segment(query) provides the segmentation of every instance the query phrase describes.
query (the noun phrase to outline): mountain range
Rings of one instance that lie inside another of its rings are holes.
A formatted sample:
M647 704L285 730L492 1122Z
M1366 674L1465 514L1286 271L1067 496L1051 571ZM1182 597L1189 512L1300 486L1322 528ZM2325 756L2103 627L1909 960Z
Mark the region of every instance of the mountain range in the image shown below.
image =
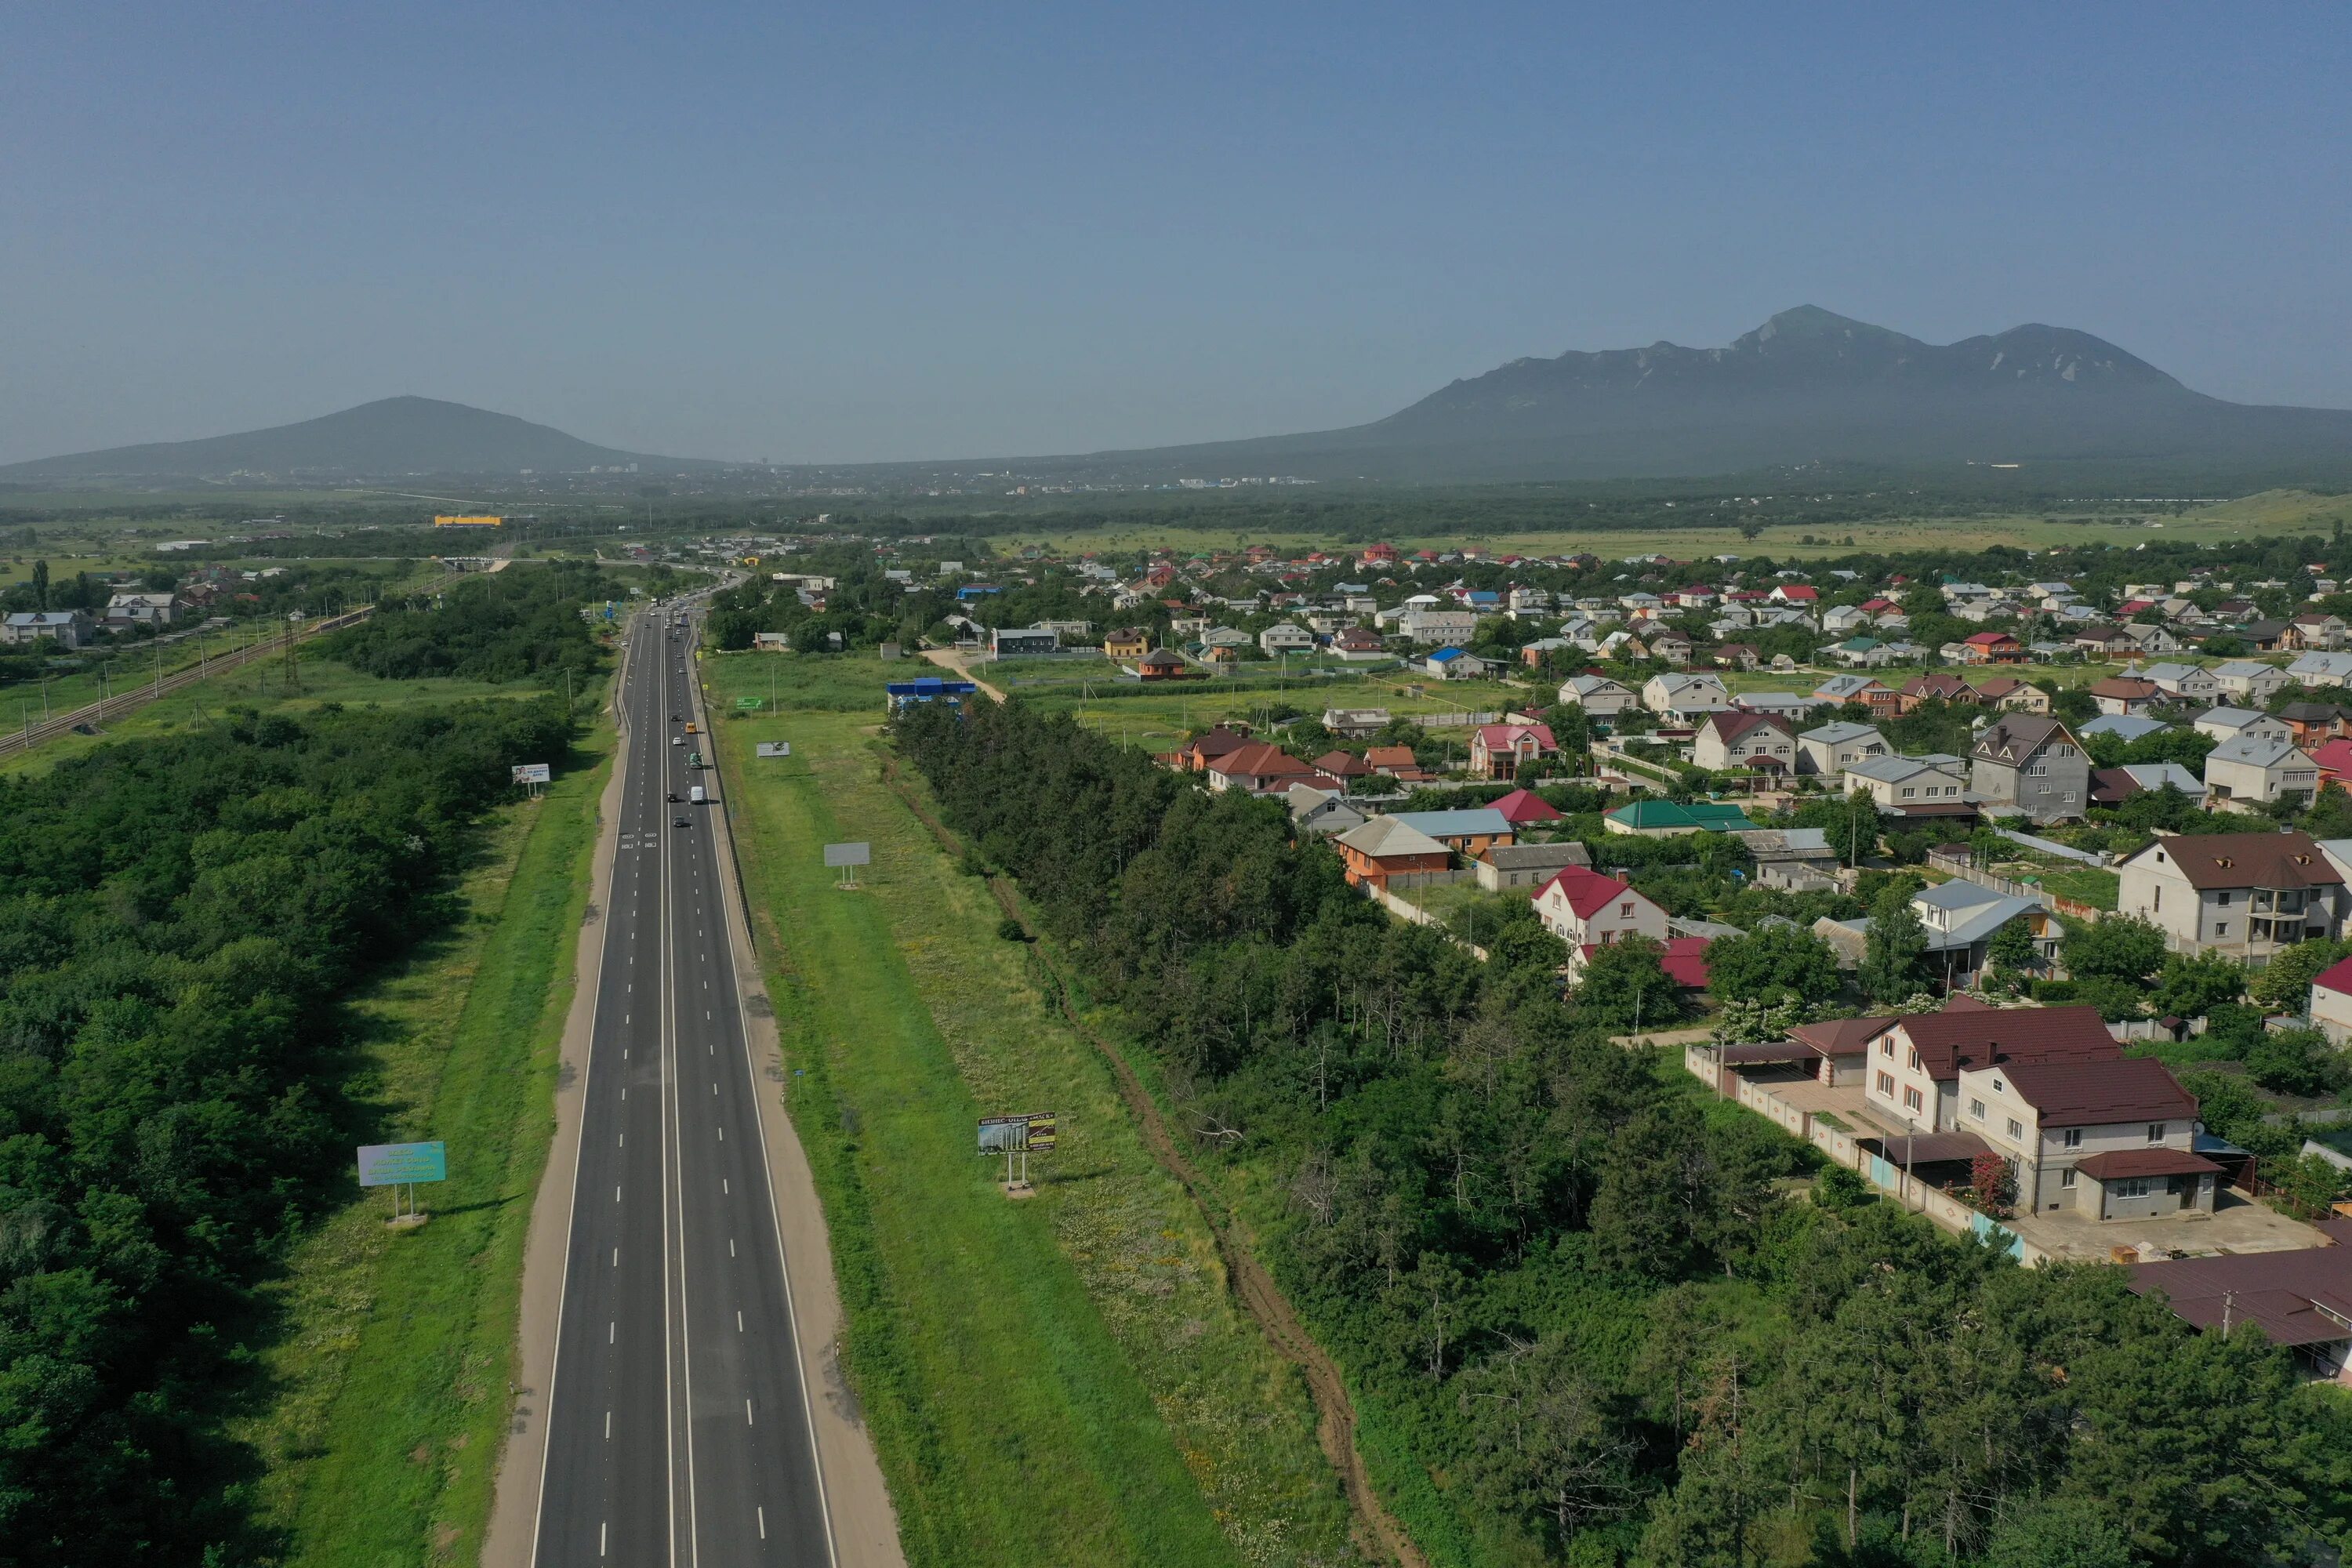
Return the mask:
M2214 464L2289 479L2352 468L2352 411L2241 405L2204 395L2122 349L2081 331L2032 324L1940 346L1809 306L1784 311L1722 348L1696 349L1672 344L1520 359L1447 386L1381 420L1343 429L1186 446L1023 459L1024 470L1128 479L1260 475L1451 482L1705 475L1817 463L1916 468L1974 463ZM614 451L515 417L419 397L394 397L290 426L208 439L117 448L0 467L0 481L61 481L261 474L286 477L553 473L636 464L667 472L720 465Z

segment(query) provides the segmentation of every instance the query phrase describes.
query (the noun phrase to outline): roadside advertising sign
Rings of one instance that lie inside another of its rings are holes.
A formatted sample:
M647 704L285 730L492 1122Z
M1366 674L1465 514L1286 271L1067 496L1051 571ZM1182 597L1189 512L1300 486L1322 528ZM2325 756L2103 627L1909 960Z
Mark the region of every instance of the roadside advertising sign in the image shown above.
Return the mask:
M446 1179L446 1143L436 1142L362 1146L357 1150L360 1184L363 1188L424 1182L439 1182Z
M843 868L870 865L870 844L866 842L849 842L824 846L824 865L828 868Z
M551 781L550 764L542 763L513 764L510 770L511 782L517 784L545 784Z

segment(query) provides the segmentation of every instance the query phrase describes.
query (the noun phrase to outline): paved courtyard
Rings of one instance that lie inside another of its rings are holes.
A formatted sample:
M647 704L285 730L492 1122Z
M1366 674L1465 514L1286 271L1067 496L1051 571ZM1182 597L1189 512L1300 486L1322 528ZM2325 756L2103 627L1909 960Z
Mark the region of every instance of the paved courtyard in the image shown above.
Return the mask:
M2328 1244L2320 1232L2232 1189L2221 1194L2211 1215L2189 1211L2145 1219L2098 1221L2078 1214L2047 1212L2006 1222L2012 1230L2050 1257L2083 1261L2110 1261L2115 1246L2157 1247L2146 1257L2201 1256L2297 1250Z

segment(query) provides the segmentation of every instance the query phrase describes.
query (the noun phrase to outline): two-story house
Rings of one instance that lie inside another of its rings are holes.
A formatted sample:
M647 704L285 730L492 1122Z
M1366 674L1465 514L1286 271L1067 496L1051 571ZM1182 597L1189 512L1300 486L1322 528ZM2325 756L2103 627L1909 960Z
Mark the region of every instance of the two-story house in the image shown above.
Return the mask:
M1588 674L1572 677L1561 683L1558 690L1558 700L1562 705L1581 707L1591 717L1605 719L1612 717L1639 704L1639 697L1622 684L1603 676Z
M1651 711L1673 722L1696 723L1705 714L1732 707L1728 692L1720 679L1711 673L1676 671L1653 677L1643 686L1642 704Z
M1887 756L1892 749L1874 726L1839 720L1800 733L1797 737L1799 773L1836 777L1856 763L1871 758Z
M1693 763L1700 768L1721 772L1741 770L1785 773L1794 773L1797 764L1795 734L1786 720L1776 715L1737 709L1709 713L1700 726L1693 744Z
M1900 710L1900 694L1874 677L1861 674L1844 674L1829 677L1811 693L1816 702L1839 705L1855 705L1866 707L1874 719L1895 717Z
M1961 758L1947 753L1934 753L1918 757L1892 755L1866 758L1852 763L1843 771L1843 784L1845 793L1865 792L1885 811L1910 814L1916 806L1961 803L1968 790Z
M1570 866L1559 870L1534 896L1533 908L1542 923L1573 950L1588 945L1608 945L1633 934L1649 937L1663 943L1669 939L1668 917L1662 907L1621 881L1588 868Z
M30 645L47 639L58 647L68 650L78 649L93 637L95 628L89 617L80 609L55 611L27 611L8 613L0 623L0 643L14 646Z
M2095 1006L1998 1009L1957 998L1939 1013L1904 1016L1872 1042L1864 1086L1866 1108L1889 1128L1931 1131L1957 1131L1961 1125L1958 1084L1962 1070L1991 1065L1997 1060L2074 1060L2119 1055L2118 1047Z
M2318 788L2319 767L2315 760L2284 738L2263 734L2244 734L2218 745L2205 759L2204 779L2210 799L2217 804L2224 802L2267 804L2285 798L2312 799Z
M2089 686L2086 690L2103 714L2138 714L2149 708L2169 700L2168 694L2153 681L2138 675L2121 675L2104 679Z
M2169 946L2185 952L2217 951L2259 962L2304 940L2334 940L2342 933L2347 900L2344 878L2315 841L2300 830L2221 835L2164 834L2118 864L2118 909L2164 928Z
M1470 770L1479 777L1505 781L1512 780L1542 758L1559 755L1559 746L1549 725L1498 723L1479 726L1473 731L1470 747Z
M2292 678L2277 666L2249 660L2231 660L2215 667L2212 673L2221 693L2229 698L2250 705L2263 703L2292 682Z
M2125 1058L2111 1043L2106 1052L2055 1058L1998 1054L1989 1063L1960 1068L1956 1088L1960 1130L1974 1132L2008 1163L2014 1181L2018 1210L2028 1213L2070 1210L2099 1221L2153 1217L2187 1209L2212 1211L2221 1167L2193 1151L2199 1103L2158 1059Z
M2143 678L2154 682L2168 697L2184 702L2208 704L2215 700L2221 688L2211 671L2200 666L2176 662L2160 662L2147 667L2140 672Z
M2222 705L2208 709L2195 717L2192 727L2220 743L2250 737L2290 741L2294 739L2293 726L2281 718L2255 709L2231 705Z
M2089 761L2078 742L2061 721L2046 715L2006 713L1981 730L1971 749L1971 783L1976 795L1988 803L2016 806L2037 824L2082 816L2089 799Z

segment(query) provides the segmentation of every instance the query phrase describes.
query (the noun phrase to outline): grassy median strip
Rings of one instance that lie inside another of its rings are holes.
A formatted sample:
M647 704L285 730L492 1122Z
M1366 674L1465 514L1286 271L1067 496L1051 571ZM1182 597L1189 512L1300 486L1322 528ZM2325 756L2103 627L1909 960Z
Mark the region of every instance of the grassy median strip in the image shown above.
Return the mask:
M359 1567L474 1559L479 1548L509 1395L521 1263L532 1198L549 1146L558 1044L574 983L572 969L613 735L599 726L539 802L505 807L460 891L462 919L354 1005L363 1021L365 1066L354 1091L382 1109L385 1137L446 1140L451 1179L422 1194L432 1219L419 1231L391 1233L383 1194L363 1195L303 1243L274 1292L286 1331L264 1358L271 1401L239 1434L261 1451L263 1511L287 1537L287 1563Z
M982 880L962 875L880 776L869 733L877 713L793 710L789 687L779 687L781 710L727 726L722 740L733 814L791 1062L793 1112L823 1185L850 1326L848 1359L894 1492L912 1563L1337 1563L1355 1561L1344 1499L1315 1441L1313 1409L1299 1378L1233 1304L1212 1239L1179 1188L1148 1154L1098 1058L1045 1005L1025 946L997 934L1002 913ZM1038 1197L1013 1204L996 1190L1002 1165L973 1153L974 1117L1034 1109L1061 1114L1061 1148L1031 1163ZM875 857L856 893L834 891L818 848L841 838L871 841ZM768 689L767 661L744 658L706 664L718 708ZM757 760L753 741L792 741L792 760ZM840 668L826 663L820 687L831 700Z

